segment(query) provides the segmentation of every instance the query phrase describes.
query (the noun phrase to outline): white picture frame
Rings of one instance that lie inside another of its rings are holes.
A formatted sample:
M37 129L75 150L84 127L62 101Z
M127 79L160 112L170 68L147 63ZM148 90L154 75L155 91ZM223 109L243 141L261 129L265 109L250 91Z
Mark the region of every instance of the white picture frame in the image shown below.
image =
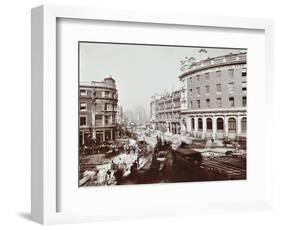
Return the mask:
M265 42L265 54L264 58L265 78L264 92L266 108L265 116L269 119L269 114L273 112L274 101L272 89L274 84L273 69L273 21L264 19L257 19L205 16L181 15L145 12L118 11L73 7L45 5L32 9L32 133L32 184L31 193L32 200L31 207L32 219L42 224L49 224L116 219L136 218L158 216L183 215L193 213L257 210L268 209L272 207L272 175L270 159L270 140L266 136L266 153L264 157L264 179L260 182L265 189L259 199L249 201L238 198L232 201L212 202L203 204L194 202L190 207L173 201L169 202L170 211L157 203L147 210L126 208L126 213L119 211L106 213L106 211L97 212L97 210L83 212L79 211L75 212L75 206L73 206L74 212L58 210L58 201L61 197L58 193L61 181L57 178L57 174L59 165L56 153L58 149L57 136L57 97L59 89L57 85L57 20L61 18L76 20L96 20L110 23L115 21L129 23L143 23L158 26L182 26L188 26L208 28L219 28L229 30L235 29L263 31ZM170 185L177 189L181 189L186 185L182 184L180 186ZM266 132L273 128L268 124Z

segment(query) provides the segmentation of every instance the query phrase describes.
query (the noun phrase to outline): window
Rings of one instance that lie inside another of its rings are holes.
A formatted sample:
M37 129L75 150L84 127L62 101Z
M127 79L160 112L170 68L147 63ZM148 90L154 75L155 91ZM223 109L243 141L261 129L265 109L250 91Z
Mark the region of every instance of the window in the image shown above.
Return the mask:
M194 108L193 107L192 101L190 101L190 109Z
M222 107L222 103L221 98L217 98L216 101L217 99L217 105L218 107Z
M203 126L202 118L198 118L198 129L201 130L202 130Z
M242 133L246 133L247 129L247 117L246 119L245 117L241 119L241 129Z
M210 107L210 99L206 99L206 105L209 109Z
M87 96L87 90L83 89L80 89L80 96Z
M108 125L109 123L109 116L107 115L104 116L105 120L105 125Z
M80 105L80 111L87 111L87 106L86 102L81 102Z
M245 77L247 76L247 72L246 68L243 68L241 74L244 78Z
M193 129L194 131L195 126L195 122L193 117L191 120L192 131Z
M206 92L206 94L209 94L210 92L210 86L208 85L205 86Z
M192 77L190 77L190 83L192 83Z
M229 103L230 107L234 107L234 97L229 97Z
M96 103L98 104L95 104L95 108L96 112L101 112L104 108L104 104L100 103Z
M216 84L216 87L217 93L221 93L221 84Z
M229 94L233 94L234 92L234 83L230 83L229 82L228 87Z
M197 96L200 96L200 87L198 87L196 88Z
M228 123L228 125L229 131L236 132L236 122L235 118L229 118Z
M246 107L247 105L247 98L248 97L244 96L242 98L242 106Z
M242 91L245 92L247 91L247 83L248 82L244 81L242 83Z
M116 122L116 115L112 115L112 123L115 124Z
M209 73L206 73L205 76L206 76L206 80L209 80Z
M200 108L200 100L197 100L197 108Z
M212 130L212 119L211 118L207 118L206 122L207 120L207 130Z
M105 96L106 98L110 98L110 92L109 91L105 91Z
M228 72L229 73L229 77L232 77L230 78L234 77L234 70L233 69L229 69Z
M102 96L102 91L96 91L95 94L97 98L101 98Z
M218 79L219 78L221 77L221 71L216 71L216 75Z
M105 140L111 140L111 131L110 130L106 130L105 133Z
M217 118L217 130L224 130L224 128L223 119L221 118Z
M192 89L189 90L190 97L192 97Z
M80 117L80 126L86 126L86 117L82 116L84 117Z
M101 115L95 115L95 126L102 126L103 125L102 122L103 116Z
M196 77L198 82L200 80L200 76L198 75Z
M104 110L107 111L113 111L113 105L109 103L105 103L105 107Z
M96 131L96 142L99 144L103 142L104 140L103 136L105 136L103 134L105 133L102 131Z

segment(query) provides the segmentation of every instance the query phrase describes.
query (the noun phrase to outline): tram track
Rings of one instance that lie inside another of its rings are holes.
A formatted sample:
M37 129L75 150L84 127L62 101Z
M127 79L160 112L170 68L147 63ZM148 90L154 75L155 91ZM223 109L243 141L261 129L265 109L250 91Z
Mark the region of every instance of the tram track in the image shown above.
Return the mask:
M209 170L215 170L226 175L232 179L241 178L246 178L246 160L240 158L234 159L231 157L213 157L215 158L211 158L203 159L201 166L206 169Z

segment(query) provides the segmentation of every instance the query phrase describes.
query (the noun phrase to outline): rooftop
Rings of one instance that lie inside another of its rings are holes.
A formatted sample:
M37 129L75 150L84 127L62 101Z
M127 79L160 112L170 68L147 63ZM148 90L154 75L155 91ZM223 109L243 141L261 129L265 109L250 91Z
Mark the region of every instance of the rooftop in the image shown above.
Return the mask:
M180 79L188 75L198 71L210 68L227 65L237 64L241 64L245 63L246 64L247 53L245 52L241 52L237 53L230 53L226 55L220 56L215 57L211 58L208 57L207 59L197 62L192 63L189 65L185 65L185 68L182 68L182 72L183 72L179 77Z
M86 82L80 81L80 87L83 87L88 88L86 87L93 88L97 87L104 88L109 88L116 89L115 82L115 80L110 76L111 77L104 78L104 80L99 82L97 81Z

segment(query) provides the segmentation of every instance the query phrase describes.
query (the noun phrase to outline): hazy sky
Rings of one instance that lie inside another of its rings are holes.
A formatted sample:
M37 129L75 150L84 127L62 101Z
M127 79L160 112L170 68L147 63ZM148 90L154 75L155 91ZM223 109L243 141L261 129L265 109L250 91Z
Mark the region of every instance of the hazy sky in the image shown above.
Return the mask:
M148 113L150 98L156 93L162 93L165 89L169 91L176 89L180 86L180 82L178 78L180 71L180 61L186 57L191 57L199 58L199 48L187 47L154 46L142 45L105 44L102 43L80 43L80 82L101 81L106 77L112 76L116 82L119 98L118 104L123 106L124 110L131 110L138 106L143 106ZM212 57L239 51L234 49L224 49L204 48L208 51L207 56Z

